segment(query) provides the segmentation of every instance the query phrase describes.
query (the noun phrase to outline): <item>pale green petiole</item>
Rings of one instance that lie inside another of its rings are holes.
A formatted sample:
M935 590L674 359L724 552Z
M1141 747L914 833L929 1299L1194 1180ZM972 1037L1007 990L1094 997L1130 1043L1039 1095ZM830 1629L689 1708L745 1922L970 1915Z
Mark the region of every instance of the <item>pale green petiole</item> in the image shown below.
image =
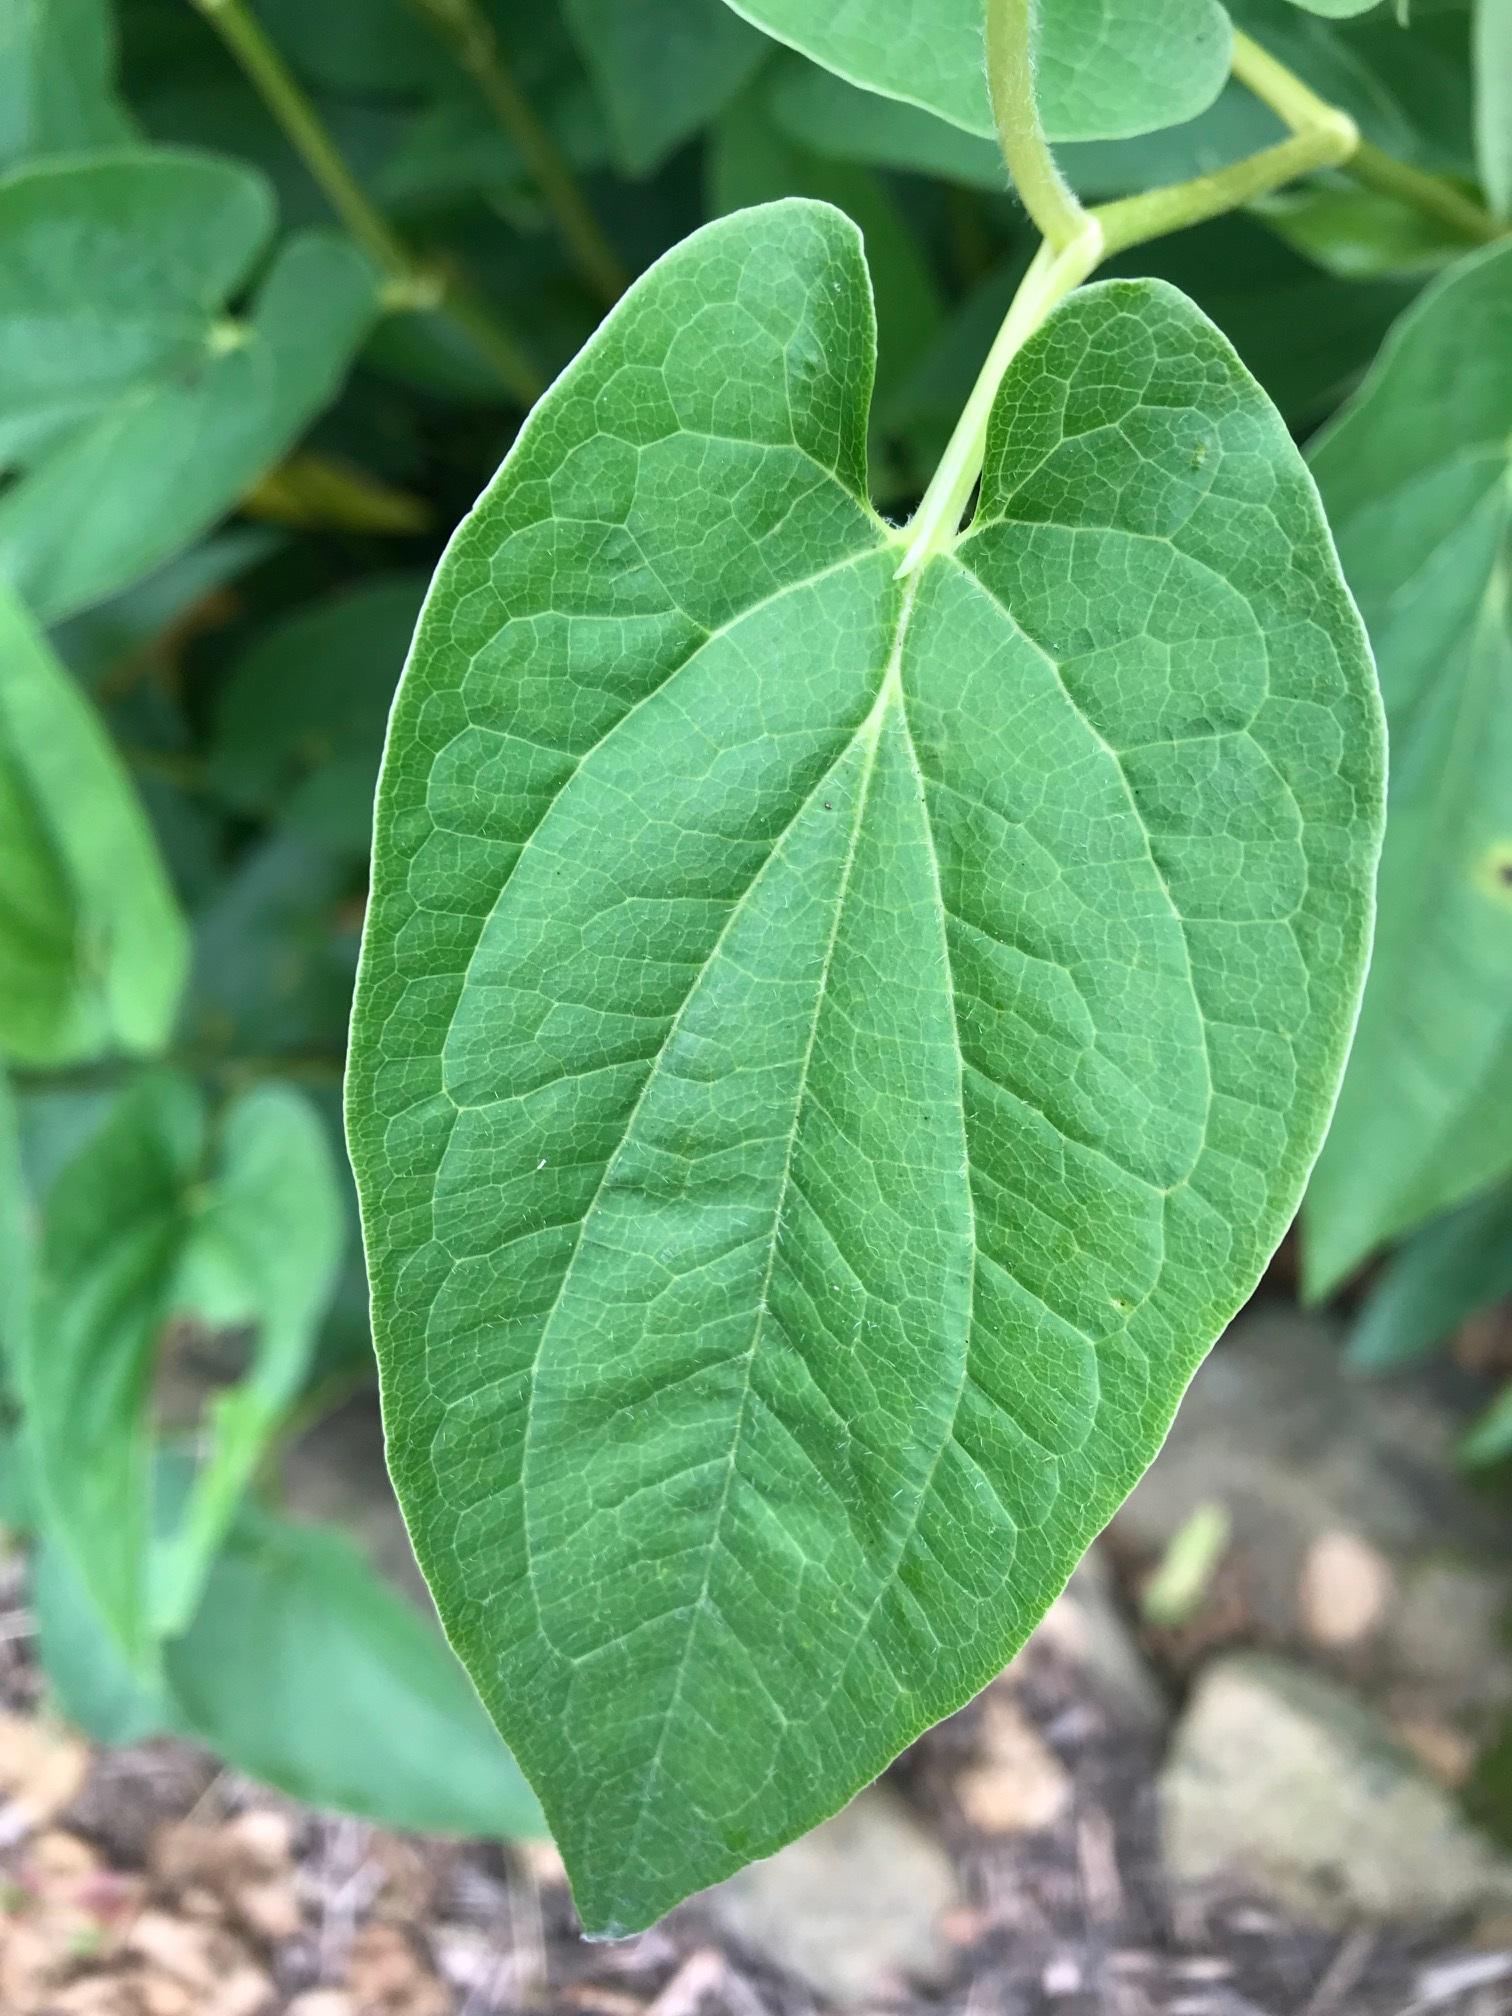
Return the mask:
M896 574L901 579L913 574L932 554L950 547L981 471L988 422L999 386L1011 362L1062 299L1093 271L1103 255L1102 232L1094 217L1087 216L1079 236L1057 252L1043 242L1023 279L917 511L906 531L907 544Z
M1220 216L1313 171L1346 164L1361 146L1359 132L1351 117L1327 103L1244 35L1236 38L1233 73L1292 127L1292 137L1214 172L1086 211L1061 181L1035 107L1033 83L1034 0L987 0L986 17L991 90L1003 151L1021 198L1044 240L1022 281L916 514L905 530L898 579L912 575L930 555L951 547L981 470L991 409L1010 363L1059 303L1111 254Z

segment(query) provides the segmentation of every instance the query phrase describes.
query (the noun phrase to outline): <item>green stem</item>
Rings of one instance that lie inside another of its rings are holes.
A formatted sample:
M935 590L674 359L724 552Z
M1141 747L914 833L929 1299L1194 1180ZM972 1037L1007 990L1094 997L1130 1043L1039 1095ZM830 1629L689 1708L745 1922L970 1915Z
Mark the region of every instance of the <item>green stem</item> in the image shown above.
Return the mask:
M1401 162L1358 135L1354 147L1338 164L1357 180L1433 217L1472 242L1491 242L1504 234L1495 217L1444 179ZM1297 135L1320 127L1337 112L1260 46L1241 32L1235 34L1233 76L1263 102Z
M1232 76L1271 110L1294 133L1325 122L1335 114L1335 108L1242 31L1234 31Z
M568 163L503 59L493 30L474 0L414 0L414 5L450 41L462 66L467 70L521 156L585 281L611 307L628 285L629 277L598 223Z
M1082 232L1086 214L1059 174L1039 117L1034 78L1037 38L1037 0L986 0L986 49L989 87L1001 149L1013 181L1028 214L1050 246L1056 251L1072 243Z
M905 578L954 541L983 464L988 424L999 386L1012 360L1043 323L1055 306L1095 268L1102 254L1101 232L1094 217L1089 217L1075 240L1058 250L1043 243L1021 282L940 462L905 535L906 543L896 578Z
M514 336L497 317L449 279L425 269L357 181L310 100L244 0L190 0L217 31L348 231L367 251L387 279L387 305L398 311L444 308L487 357L509 392L529 405L544 388L544 379Z
M1331 112L1326 122L1215 172L1101 206L1092 213L1101 223L1108 255L1217 217L1271 192L1302 175L1346 162L1358 144L1357 130L1346 114Z
M1474 243L1490 243L1507 234L1508 228L1445 179L1404 164L1363 138L1347 164L1350 173L1365 185L1396 198L1433 217Z

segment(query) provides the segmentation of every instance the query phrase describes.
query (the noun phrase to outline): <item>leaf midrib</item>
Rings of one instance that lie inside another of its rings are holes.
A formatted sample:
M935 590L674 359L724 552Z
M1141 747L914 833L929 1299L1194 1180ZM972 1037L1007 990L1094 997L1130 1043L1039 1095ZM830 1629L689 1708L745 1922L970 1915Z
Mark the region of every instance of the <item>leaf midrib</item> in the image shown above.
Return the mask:
M811 788L804 794L748 884L735 900L706 957L701 963L646 1068L645 1077L578 1225L578 1234L546 1316L526 1376L526 1404L521 1446L521 1494L527 1510L523 1523L527 1583L536 1602L538 1625L548 1644L551 1637L537 1596L529 1516L529 1460L534 1418L534 1400L541 1362L553 1327L558 1318L592 1222L603 1201L656 1075L706 972L800 819L874 721L879 732L888 697L887 676L901 655L895 647L880 681L878 693L864 720L846 740ZM584 766L643 707L669 686L707 646L786 594L877 557L880 547L868 547L753 604L721 629L710 633L648 692L635 702L582 756L573 771L553 795L530 837L537 833L549 812ZM512 870L500 890L494 911L512 879Z
M901 700L901 666L904 645L922 577L917 573L907 584L900 602L888 655L872 708L821 778L811 787L745 895L757 888L768 865L778 858L783 844L833 774L859 745L865 753L828 936L814 985L814 1003L772 1215L772 1226L750 1343L744 1355L740 1394L719 1496L710 1521L701 1586L689 1609L683 1648L667 1703L661 1714L656 1746L645 1773L626 1859L634 1863L662 1765L667 1738L676 1717L699 1624L708 1607L712 1578L747 1418L757 1355L769 1313L769 1298L791 1187L793 1159L807 1101L808 1083L835 952L869 802L882 733L888 714ZM726 934L723 930L700 974L712 963ZM727 922L726 931L745 902L743 895ZM683 1005L692 999L698 985L696 980Z

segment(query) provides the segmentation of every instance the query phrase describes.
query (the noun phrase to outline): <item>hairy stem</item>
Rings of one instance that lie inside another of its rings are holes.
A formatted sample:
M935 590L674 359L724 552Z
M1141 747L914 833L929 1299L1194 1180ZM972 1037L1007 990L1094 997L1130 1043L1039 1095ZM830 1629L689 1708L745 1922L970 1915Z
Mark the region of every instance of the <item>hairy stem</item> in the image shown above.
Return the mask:
M1358 131L1347 115L1331 111L1326 122L1215 172L1101 206L1094 213L1102 227L1108 255L1217 217L1273 191L1304 174L1345 163L1358 145Z
M505 133L520 154L585 282L608 305L614 305L630 280L592 211L570 166L505 63L492 27L473 0L412 0L416 8L451 42L459 61L474 80Z
M1059 175L1040 119L1034 84L1037 26L1037 0L986 0L986 45L989 88L1002 152L1018 195L1048 245L1057 250L1072 243L1082 231L1086 213Z
M387 279L387 306L404 311L443 307L489 360L507 390L528 405L544 387L544 379L504 322L448 277L425 268L357 181L306 93L244 0L190 0L217 31L348 231L367 251Z

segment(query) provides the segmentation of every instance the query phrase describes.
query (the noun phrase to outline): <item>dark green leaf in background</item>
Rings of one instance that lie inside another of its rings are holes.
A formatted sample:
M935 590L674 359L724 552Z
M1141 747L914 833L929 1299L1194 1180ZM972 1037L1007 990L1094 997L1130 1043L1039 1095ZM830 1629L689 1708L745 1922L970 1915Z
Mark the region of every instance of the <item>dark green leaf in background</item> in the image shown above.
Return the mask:
M1374 643L1392 738L1390 817L1380 876L1379 917L1371 978L1336 1118L1307 1198L1307 1274L1314 1292L1326 1292L1376 1249L1512 1170L1512 737L1512 611L1509 607L1509 459L1512 443L1512 244L1467 259L1432 286L1401 320L1361 392L1319 444L1312 459L1345 567Z
M194 921L194 960L185 1012L186 1030L195 1040L235 1054L321 1053L339 1063L355 971L360 920L360 872L345 858L295 832L275 832L249 849Z
M167 1042L177 1010L188 957L185 928L133 788L95 712L13 593L0 581L0 910L0 1053L31 1066L64 1064L113 1052L151 1053Z
M1459 1326L1479 1311L1512 1292L1512 1185L1502 1184L1424 1227L1395 1253L1374 1285L1349 1341L1350 1360L1364 1370L1386 1371L1421 1357L1448 1340Z
M857 232L827 207L789 201L708 226L641 281L535 413L437 575L396 707L378 810L376 864L348 1084L393 1468L415 1543L453 1640L542 1797L590 1930L626 1930L819 1820L1003 1666L1157 1447L1194 1365L1253 1284L1291 1215L1327 1121L1353 1020L1369 931L1384 759L1370 660L1306 473L1280 419L1215 329L1169 287L1113 281L1073 295L1008 368L970 535L899 583L900 544L865 494L873 311Z
M334 1532L294 1524L244 1506L211 1573L193 1623L167 1649L164 1671L151 1684L132 1671L112 1641L66 1555L51 1541L34 1554L31 1588L42 1662L61 1713L101 1743L128 1743L165 1731L199 1738L226 1763L295 1798L399 1827L512 1839L545 1831L537 1805L439 1633L378 1576L354 1546Z
M265 1451L305 1384L321 1322L335 1290L345 1233L342 1193L324 1125L302 1093L266 1082L244 1093L226 1112L220 1128L216 1168L196 1209L175 1285L175 1303L225 1327L248 1326L254 1339L245 1375L210 1403L199 1462L178 1527L154 1550L152 1595L154 1626L163 1636L181 1632L192 1616L212 1560Z
M0 1071L0 1395L11 1388L11 1365L24 1353L30 1320L31 1233L29 1208L23 1173L18 1115L8 1080Z
M422 576L374 576L340 595L307 604L261 636L231 670L220 704L211 763L212 785L240 809L278 818L317 842L365 855L369 841L373 797L387 716L426 585Z
M376 312L376 278L366 259L344 240L315 233L284 244L245 320L231 318L227 304L264 248L272 223L271 196L258 175L227 160L140 148L49 163L0 178L0 466L19 472L0 498L0 566L46 621L65 615L145 575L210 526L293 441L334 392Z
M1351 115L1365 136L1396 157L1455 174L1471 173L1471 72L1467 9L1451 4L1441 9L1413 6L1408 27L1395 6L1380 6L1356 19L1328 19L1289 0L1229 0L1234 21L1328 101Z
M28 1590L37 1630L38 1652L56 1707L66 1719L101 1744L137 1743L174 1728L175 1713L162 1689L137 1673L105 1626L67 1552L56 1538L44 1536L32 1552Z
M642 176L658 167L741 90L771 49L764 37L718 0L564 0L566 18L603 104L618 166L630 176Z

